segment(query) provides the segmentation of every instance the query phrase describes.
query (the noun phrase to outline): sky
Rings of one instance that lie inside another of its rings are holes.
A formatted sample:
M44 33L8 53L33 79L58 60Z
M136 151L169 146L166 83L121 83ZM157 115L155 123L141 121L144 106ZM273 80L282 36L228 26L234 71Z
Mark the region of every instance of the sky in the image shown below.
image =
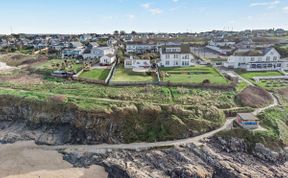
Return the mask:
M137 32L197 32L215 30L232 30L236 31L248 29L252 29L283 28L288 29L288 0L0 0L0 34L21 33L63 33L67 34L90 33L111 33L115 30L123 30L130 33L133 30Z

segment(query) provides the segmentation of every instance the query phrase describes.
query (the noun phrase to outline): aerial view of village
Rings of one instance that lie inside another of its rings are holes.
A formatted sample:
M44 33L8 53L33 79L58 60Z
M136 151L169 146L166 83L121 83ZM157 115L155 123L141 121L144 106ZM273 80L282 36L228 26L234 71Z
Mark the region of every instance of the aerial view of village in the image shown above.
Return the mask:
M0 3L1 8L0 31L0 177L9 178L179 178L283 178L288 176L288 2L281 0L247 0L231 2L220 0L191 1L187 0L165 0L153 1L111 0L100 2L88 0L39 1L33 0L13 0Z

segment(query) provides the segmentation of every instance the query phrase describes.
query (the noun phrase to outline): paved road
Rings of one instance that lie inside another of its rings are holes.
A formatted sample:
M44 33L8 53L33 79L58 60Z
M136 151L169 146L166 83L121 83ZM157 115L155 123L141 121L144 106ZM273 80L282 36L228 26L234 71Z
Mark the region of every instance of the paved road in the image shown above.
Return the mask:
M50 149L64 149L65 151L72 152L83 152L98 153L115 150L145 150L160 147L178 146L181 145L190 144L192 143L198 146L202 145L201 140L211 137L217 133L223 130L230 129L235 118L229 118L221 128L212 131L199 136L194 137L180 140L171 141L167 141L151 143L141 143L121 144L115 144L111 145L107 144L93 145L67 145L55 146L51 146Z

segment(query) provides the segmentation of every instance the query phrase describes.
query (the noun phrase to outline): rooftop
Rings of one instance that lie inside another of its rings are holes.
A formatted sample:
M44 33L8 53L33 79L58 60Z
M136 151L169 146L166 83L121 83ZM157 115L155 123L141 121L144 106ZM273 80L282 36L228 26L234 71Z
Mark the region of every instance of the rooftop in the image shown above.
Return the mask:
M265 56L268 52L272 50L274 48L266 48L262 49L254 49L246 51L236 51L234 54L234 56Z
M247 121L258 121L259 119L251 113L238 113L238 115L242 120Z
M165 54L171 54L180 53L178 54L183 53L191 53L190 47L187 45L183 45L177 46L171 45L173 46L163 46L162 49L162 53ZM167 52L166 48L167 49L168 48L181 48L180 52L171 51Z

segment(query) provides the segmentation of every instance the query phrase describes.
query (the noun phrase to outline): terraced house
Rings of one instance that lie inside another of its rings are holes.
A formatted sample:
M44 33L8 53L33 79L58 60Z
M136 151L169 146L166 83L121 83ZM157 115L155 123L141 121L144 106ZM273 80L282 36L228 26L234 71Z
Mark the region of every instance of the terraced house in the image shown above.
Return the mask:
M224 63L224 67L228 68L239 69L244 69L248 71L270 71L287 70L288 68L288 61L284 59L281 59L281 57L279 53L273 48L266 48L264 49L258 50L252 49L254 50L236 51L233 55L229 57L228 62Z
M159 66L164 67L180 67L191 66L195 65L194 62L194 57L191 52L190 47L187 45L173 45L171 46L162 46L160 50L160 61L158 64Z
M126 51L129 53L137 53L154 52L158 52L158 47L156 43L151 42L147 43L141 42L128 42L126 45Z

